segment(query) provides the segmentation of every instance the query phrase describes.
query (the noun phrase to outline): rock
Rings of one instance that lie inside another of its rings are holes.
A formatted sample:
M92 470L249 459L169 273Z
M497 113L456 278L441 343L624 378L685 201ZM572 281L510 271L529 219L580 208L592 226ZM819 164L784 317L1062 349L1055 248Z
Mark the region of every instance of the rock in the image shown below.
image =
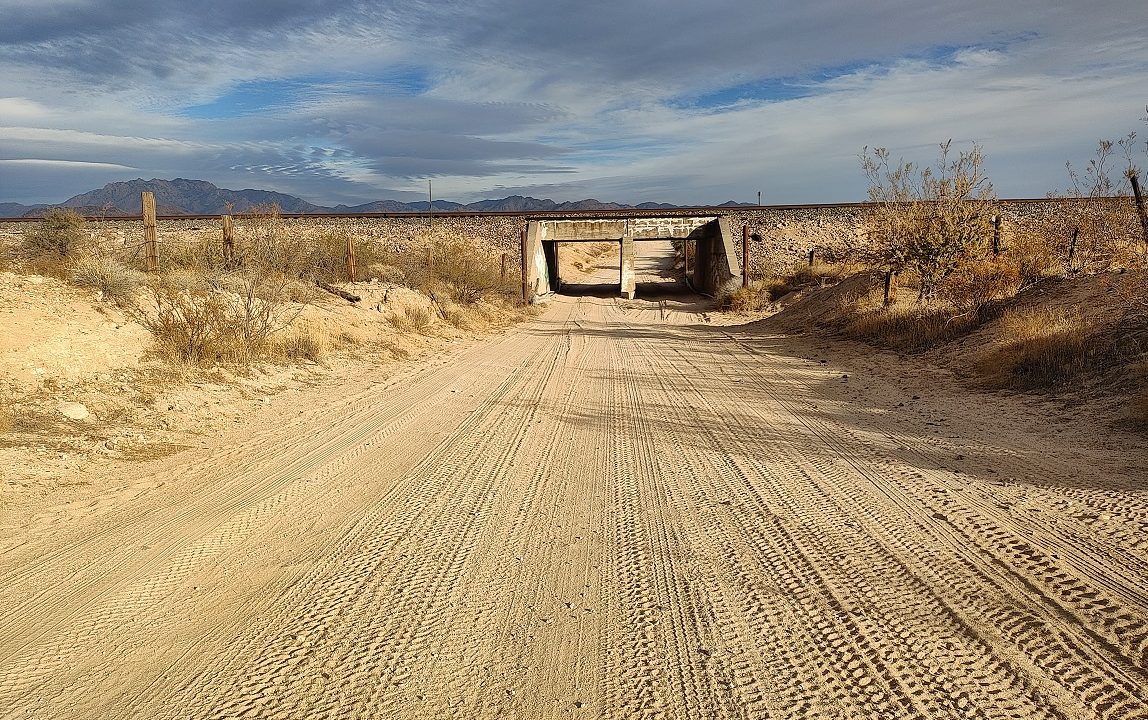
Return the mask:
M57 406L57 410L62 414L72 420L83 420L89 417L89 411L83 404L75 402L62 402Z

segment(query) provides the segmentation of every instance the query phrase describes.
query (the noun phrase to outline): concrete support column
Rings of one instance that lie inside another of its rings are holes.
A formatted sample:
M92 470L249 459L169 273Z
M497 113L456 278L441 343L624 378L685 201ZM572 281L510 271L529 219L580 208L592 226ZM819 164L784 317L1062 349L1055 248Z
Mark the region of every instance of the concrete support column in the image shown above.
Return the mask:
M620 276L621 296L627 299L634 299L636 290L635 261L635 250L633 237L628 235L622 237L620 252Z

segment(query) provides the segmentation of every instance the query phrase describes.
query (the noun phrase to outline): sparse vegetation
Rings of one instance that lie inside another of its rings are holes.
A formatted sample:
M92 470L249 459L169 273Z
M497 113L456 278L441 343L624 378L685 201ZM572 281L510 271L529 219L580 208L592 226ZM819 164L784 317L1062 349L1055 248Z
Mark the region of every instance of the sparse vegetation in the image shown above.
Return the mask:
M32 272L59 277L66 277L69 262L88 239L84 219L79 213L69 208L53 208L46 211L42 220L24 231L20 248L20 259Z
M288 327L302 310L298 305L287 302L286 293L290 280L281 276L265 277L251 270L214 277L191 274L171 274L159 276L148 284L149 301L146 308L137 312L136 317L155 337L159 355L173 362L205 366L219 363L241 365L269 357L274 334Z
M69 277L73 283L80 286L93 288L101 292L104 299L109 300L122 307L127 307L132 304L146 279L143 273L128 267L111 257L99 255L92 255L77 259L71 267Z

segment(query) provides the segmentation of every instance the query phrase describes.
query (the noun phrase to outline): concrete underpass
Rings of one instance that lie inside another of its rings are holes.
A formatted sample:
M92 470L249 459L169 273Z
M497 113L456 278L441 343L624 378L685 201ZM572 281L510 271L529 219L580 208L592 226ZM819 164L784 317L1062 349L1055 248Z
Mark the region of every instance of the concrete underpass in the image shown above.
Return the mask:
M523 298L531 302L536 296L558 291L562 285L558 248L559 243L617 241L619 255L618 292L623 298L633 299L637 293L640 265L638 247L646 241L681 241L691 246L693 262L684 269L692 287L701 292L712 294L739 275L740 270L728 222L724 219L710 216L694 217L643 217L596 219L583 218L530 220L523 246ZM659 261L657 272L662 274L664 261Z

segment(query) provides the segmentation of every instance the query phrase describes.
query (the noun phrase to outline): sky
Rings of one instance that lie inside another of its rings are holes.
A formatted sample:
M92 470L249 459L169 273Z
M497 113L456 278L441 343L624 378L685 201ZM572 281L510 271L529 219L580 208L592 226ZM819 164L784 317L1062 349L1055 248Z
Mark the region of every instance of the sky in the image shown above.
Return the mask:
M396 2L321 0L0 0L0 202L51 203L118 180L189 177L232 189L255 188L291 193L319 205L425 199L429 179L435 198L466 202L518 194L563 201L588 198L633 204L648 201L700 206L730 200L770 204L858 201L867 194L859 157L865 147L888 147L894 157L925 164L936 159L938 143L952 139L954 151L981 144L995 190L1001 197L1039 197L1068 185L1065 162L1086 166L1099 139L1148 134L1148 3L1143 0L965 0L943 3L902 0L843 2L759 0L407 0ZM1141 141L1138 164L1148 166Z

